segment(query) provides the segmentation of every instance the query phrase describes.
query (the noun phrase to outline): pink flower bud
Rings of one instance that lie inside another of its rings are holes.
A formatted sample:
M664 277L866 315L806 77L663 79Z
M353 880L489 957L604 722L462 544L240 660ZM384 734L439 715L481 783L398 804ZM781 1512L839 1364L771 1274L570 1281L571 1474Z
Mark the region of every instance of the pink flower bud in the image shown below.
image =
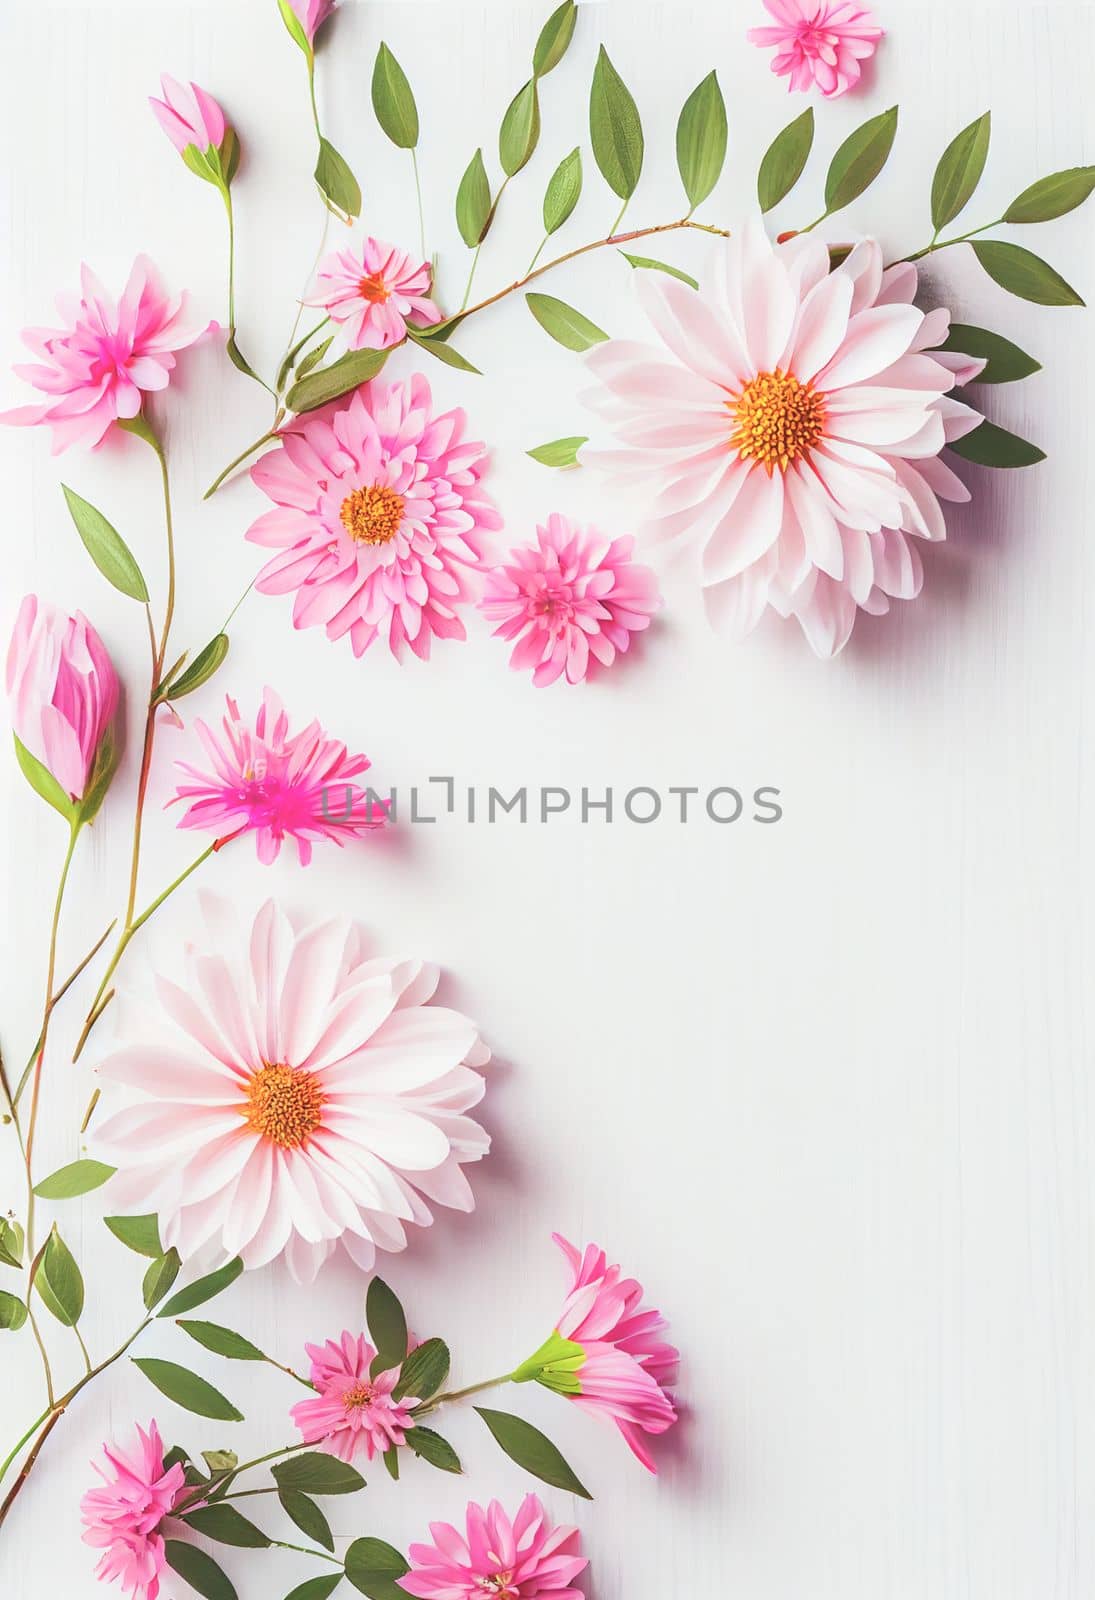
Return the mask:
M314 44L316 34L335 9L338 0L287 0L290 9L299 21L310 44Z
M192 144L203 154L211 147L219 151L228 126L223 111L217 102L196 84L184 85L165 74L161 76L162 100L150 98L151 108L164 131L180 153Z

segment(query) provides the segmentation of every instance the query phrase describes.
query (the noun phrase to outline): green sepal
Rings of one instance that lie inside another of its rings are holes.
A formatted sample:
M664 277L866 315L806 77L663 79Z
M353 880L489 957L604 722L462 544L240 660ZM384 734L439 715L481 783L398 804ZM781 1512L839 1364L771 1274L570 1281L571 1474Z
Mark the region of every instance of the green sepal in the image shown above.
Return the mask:
M567 1339L556 1330L549 1337L540 1348L511 1374L511 1382L518 1383L534 1381L559 1394L575 1396L582 1392L578 1375L586 1360L586 1352L581 1345Z

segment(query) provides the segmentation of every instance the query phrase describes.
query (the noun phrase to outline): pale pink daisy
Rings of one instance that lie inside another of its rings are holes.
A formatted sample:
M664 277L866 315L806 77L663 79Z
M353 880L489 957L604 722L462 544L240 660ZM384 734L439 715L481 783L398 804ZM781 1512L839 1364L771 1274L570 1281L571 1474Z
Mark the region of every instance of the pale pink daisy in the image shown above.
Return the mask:
M18 425L48 424L52 429L54 454L76 443L97 447L115 422L138 416L146 393L166 389L175 366L175 352L191 345L217 324L199 325L186 319L187 296L167 297L152 261L143 256L138 257L117 306L86 264L81 269L81 296L59 295L57 305L65 325L59 329L27 328L21 337L41 363L14 367L16 374L50 397L44 404L28 406L0 414L0 422Z
M193 725L207 752L211 768L208 772L182 760L175 764L191 781L179 785L171 803L190 802L178 827L218 833L222 839L253 831L260 861L269 864L276 859L286 838L295 839L301 865L311 862L313 839L330 840L340 845L386 823L386 802L354 781L372 766L366 755L350 755L345 745L328 737L316 720L295 735L289 735L288 719L278 696L267 686L253 728L241 717L238 706L229 696L221 739L200 719Z
M537 528L537 544L512 549L506 562L488 572L480 608L497 625L494 636L517 641L509 662L517 670L533 669L533 684L544 687L564 675L571 684L582 682L593 665L608 666L629 648L632 634L646 629L661 603L656 577L649 568L632 562L633 538L607 540L595 528L581 529L559 514L551 514L546 525Z
M149 104L162 129L181 154L192 144L203 155L211 148L218 152L225 137L227 126L223 110L215 99L194 82L186 86L164 73L161 77L162 101L150 96Z
M373 1269L376 1250L400 1251L407 1243L407 1226L431 1224L430 1202L470 1212L475 1204L462 1166L485 1155L490 1139L468 1113L485 1091L479 1068L490 1058L473 1022L449 1008L428 1004L438 983L438 970L417 961L368 957L361 930L343 920L324 920L298 930L271 900L264 905L251 928L240 928L230 905L205 896L206 943L187 950L183 971L123 998L121 1040L97 1069L104 1081L124 1087L126 1103L100 1125L96 1146L117 1169L111 1203L122 1209L159 1213L162 1242L188 1259L205 1246L257 1268L283 1253L296 1280L309 1282L340 1241L363 1272Z
M163 1442L154 1420L146 1431L138 1426L136 1448L129 1454L107 1443L103 1447L107 1468L93 1463L105 1486L87 1491L81 1500L81 1517L85 1526L84 1543L104 1552L96 1568L96 1577L105 1582L118 1582L129 1595L147 1600L156 1600L165 1563L164 1538L158 1529L185 1491L184 1468L178 1463L165 1470Z
M412 1569L397 1582L402 1589L419 1600L559 1600L584 1600L574 1581L589 1563L581 1554L580 1531L574 1526L553 1527L539 1498L529 1494L512 1520L496 1500L486 1508L470 1502L466 1513L466 1535L448 1523L430 1523L431 1544L412 1544L409 1552Z
M584 447L583 462L600 465L641 490L650 509L648 532L692 542L712 619L740 636L753 629L768 605L798 620L817 654L831 656L848 641L858 608L883 615L893 599L917 596L924 578L915 540L944 540L946 527L939 500L968 501L969 493L939 453L984 420L948 392L976 376L984 364L937 350L948 336L949 311L922 312L912 303L918 287L916 267L905 262L885 270L878 242L864 240L831 272L827 245L811 233L773 247L759 221L752 220L720 250L701 292L657 273L636 273L636 291L662 345L608 341L586 357L601 386L588 398L618 442L617 448Z
M753 28L746 37L759 46L778 48L770 68L775 74L789 76L788 90L808 91L815 83L825 97L836 98L856 86L861 76L863 62L873 56L884 31L871 11L856 0L763 0L776 25Z
M429 296L432 274L429 262L415 260L408 252L368 236L355 245L326 255L317 266L315 279L303 303L324 309L340 331L348 349L387 349L405 340L407 324L419 328L439 323L443 314Z
M358 657L380 636L398 659L406 643L421 659L429 656L432 637L463 639L467 635L458 608L475 596L473 581L488 556L484 534L501 526L501 517L479 484L487 462L485 445L465 438L466 417L461 409L433 416L428 381L418 373L404 384L362 386L351 398L301 416L281 432L281 444L252 467L252 479L277 505L251 525L247 539L278 551L260 572L255 586L266 594L294 593L294 627L324 626L332 641L347 636Z
M305 1346L311 1362L310 1381L320 1393L293 1406L290 1415L305 1441L351 1464L355 1456L363 1453L366 1461L404 1443L406 1431L415 1427L409 1410L418 1403L416 1396L394 1400L392 1393L400 1378L399 1367L371 1375L371 1365L377 1352L364 1336L344 1331L339 1342Z

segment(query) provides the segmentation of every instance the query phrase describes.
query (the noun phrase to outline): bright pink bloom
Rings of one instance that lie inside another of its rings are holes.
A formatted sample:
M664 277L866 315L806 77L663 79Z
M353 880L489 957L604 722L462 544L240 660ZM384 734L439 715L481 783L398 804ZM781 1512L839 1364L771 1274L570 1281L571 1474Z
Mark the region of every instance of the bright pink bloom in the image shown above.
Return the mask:
M480 608L491 621L499 623L494 636L517 641L509 661L516 670L532 669L535 686L553 684L564 672L569 683L582 682L594 665L608 666L629 648L632 633L645 630L662 602L653 571L631 561L634 540L627 536L609 542L593 528L582 530L558 513L550 516L547 525L537 528L537 544L512 549L509 562L489 571Z
M145 393L166 389L175 366L174 352L192 345L216 324L199 327L186 321L187 294L171 299L164 292L154 265L143 255L137 259L117 306L86 264L81 269L81 297L58 296L58 308L67 325L59 329L25 328L22 339L44 364L15 366L14 372L51 398L45 403L0 413L0 422L17 425L48 424L54 431L54 454L77 442L97 447L115 422L134 418L140 411Z
M150 97L149 103L161 127L181 154L189 145L195 145L203 155L211 147L218 151L225 136L227 126L222 107L207 93L192 81L188 88L164 73L161 77L163 101Z
M183 1466L176 1464L165 1472L163 1442L154 1420L146 1432L138 1426L136 1451L129 1455L106 1443L103 1447L109 1471L93 1463L105 1486L87 1491L81 1502L81 1516L85 1525L84 1542L104 1552L95 1571L100 1581L119 1582L130 1595L156 1600L165 1563L164 1540L158 1529L185 1489Z
M320 1394L293 1407L290 1414L306 1443L313 1444L349 1463L363 1451L366 1461L404 1443L405 1432L415 1425L409 1409L418 1403L416 1396L394 1400L391 1393L401 1377L399 1367L370 1376L370 1366L377 1352L364 1336L344 1331L339 1342L305 1346L311 1361L310 1379Z
M255 586L268 595L295 592L294 627L323 625L332 641L348 635L354 654L360 656L380 635L398 659L406 643L419 658L428 658L432 637L464 639L465 629L457 608L474 596L472 577L486 562L485 532L501 527L501 517L479 484L486 467L486 447L465 437L466 418L462 409L432 416L429 382L417 373L407 383L382 386L374 382L360 387L351 398L296 418L281 434L282 443L252 467L252 479L277 505L249 527L247 539L278 551L260 573Z
M429 297L432 276L429 262L416 262L407 252L368 236L356 245L327 255L319 263L313 285L303 303L322 308L341 329L348 349L387 349L405 339L407 322L416 327L424 327L441 322L441 311Z
M386 804L352 781L372 766L366 755L350 755L345 744L328 738L316 720L296 735L289 736L288 719L279 697L267 686L253 729L243 721L236 703L227 696L228 713L222 722L223 741L200 719L193 724L213 765L210 774L184 761L175 764L195 781L179 786L173 801L191 801L178 826L231 835L254 831L260 862L274 862L287 835L296 841L301 865L310 863L313 839L329 839L340 845L386 823Z
M314 43L317 32L335 9L338 0L287 0L290 8L301 23L309 43Z
M73 802L82 800L93 778L102 775L102 762L96 772L97 757L114 760L113 727L119 696L119 683L113 664L96 630L79 611L72 617L29 594L21 604L9 646L6 674L13 729L23 745L48 769Z
M411 1571L397 1583L409 1594L421 1600L538 1600L584 1600L580 1590L573 1586L575 1579L589 1564L580 1552L580 1530L571 1526L552 1527L540 1499L531 1494L526 1497L512 1522L496 1500L486 1508L471 1502L466 1509L466 1536L450 1524L432 1523L429 1528L434 1544L413 1544L410 1548Z
M860 79L862 62L872 57L884 33L873 14L856 0L763 0L776 25L751 29L746 37L759 46L776 46L779 52L772 61L772 72L789 77L789 90L807 91L815 82L825 97L835 98L854 88Z

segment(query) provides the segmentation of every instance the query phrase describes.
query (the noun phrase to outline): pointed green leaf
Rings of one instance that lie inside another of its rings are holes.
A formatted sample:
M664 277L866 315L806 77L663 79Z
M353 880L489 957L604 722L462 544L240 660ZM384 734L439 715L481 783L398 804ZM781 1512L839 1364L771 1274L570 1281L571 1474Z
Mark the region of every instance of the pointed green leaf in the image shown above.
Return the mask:
M894 106L856 129L839 148L830 166L826 181L825 198L827 213L831 214L848 206L874 182L885 165L891 152L898 124L899 108Z
M634 99L619 75L602 44L595 68L590 99L590 129L593 151L598 167L612 190L623 200L629 199L637 187L642 171L644 156L644 141L640 116Z
M117 1169L101 1162L89 1159L81 1159L58 1170L35 1186L34 1192L38 1197L50 1200L61 1200L76 1197L92 1191L106 1182Z
M23 1300L9 1292L0 1290L0 1331L18 1331L25 1323L27 1319L27 1307Z
M308 58L313 54L312 48L301 22L297 16L289 0L278 0L279 9L286 28L290 36Z
M197 1307L218 1295L239 1277L244 1270L242 1260L237 1257L220 1268L186 1286L173 1296L157 1315L161 1317L178 1316Z
M1084 306L1084 300L1052 267L1038 256L1018 245L994 240L975 240L973 250L982 267L999 286L1022 299L1045 306Z
M143 1300L147 1310L152 1310L169 1291L178 1275L181 1265L181 1261L177 1250L173 1247L162 1256L151 1262L145 1274L142 1287Z
M546 76L561 62L568 49L574 33L578 12L575 0L566 0L553 12L541 30L534 51L533 61L534 71L537 77Z
M297 378L303 378L317 367L325 357L333 342L333 335L323 341L298 361L294 369Z
M259 382L263 382L260 376L246 359L240 349L234 332L229 332L225 342L226 353L235 368L242 373Z
M371 1280L367 1291L365 1311L367 1326L377 1353L371 1369L373 1375L399 1366L406 1357L408 1346L408 1331L404 1312L398 1297L378 1275Z
M206 1600L238 1600L237 1592L224 1572L213 1559L198 1547L168 1538L164 1545L166 1561L173 1571Z
M575 209L581 194L583 182L582 158L580 148L576 148L562 160L550 179L545 195L543 206L543 219L546 232L552 234L565 224Z
M527 163L536 149L541 131L541 122L537 82L535 76L521 88L505 112L501 126L499 140L499 155L501 166L507 177L515 176Z
M280 1489L298 1490L313 1495L337 1495L357 1492L364 1487L366 1480L356 1469L333 1456L318 1452L307 1452L274 1464L270 1470Z
M482 150L478 148L460 182L456 199L456 220L462 239L469 248L475 248L485 236L491 220L491 190L482 155Z
M18 765L34 791L71 824L77 815L77 807L53 775L23 744L17 735L13 734L15 752Z
M383 367L389 352L385 350L363 349L347 353L328 367L313 372L294 383L286 398L286 405L293 413L300 414L315 410L377 376Z
M419 331L408 326L407 331L408 337L412 343L428 351L433 357L449 367L476 375L481 375L481 371L451 345L423 337Z
M727 151L728 129L725 103L716 73L712 71L697 87L685 102L677 127L676 144L678 168L692 212L714 189L722 172Z
M285 1600L328 1600L342 1581L344 1573L340 1570L333 1573L324 1573L309 1579L294 1588Z
M138 1254L154 1258L163 1254L163 1247L159 1239L158 1220L155 1214L137 1216L116 1216L104 1217L104 1223L119 1241Z
M698 280L676 267L672 265L653 258L632 254L620 249L620 253L633 268L659 271L687 284L691 288L698 290L699 286Z
M403 1362L398 1382L392 1392L395 1400L410 1396L419 1401L431 1398L440 1388L447 1376L450 1366L450 1355L447 1345L441 1339L433 1338L418 1346Z
M121 747L115 718L104 732L98 746L84 795L77 808L78 819L82 824L93 821L105 798L118 766L121 755Z
M219 633L204 647L179 677L167 686L162 693L161 698L173 702L201 687L212 678L226 658L229 650L229 639L227 634Z
M457 1474L463 1472L460 1459L452 1445L437 1432L427 1427L418 1426L406 1432L404 1440L414 1453L438 1469Z
M1014 224L1033 224L1055 219L1072 211L1084 203L1095 189L1095 167L1090 166L1064 170L1040 180L1028 188L1009 206L1003 221Z
M221 1450L202 1450L202 1456L212 1476L221 1476L234 1473L239 1463L239 1458L236 1452Z
M986 112L955 137L941 157L934 176L931 200L932 223L937 233L962 212L979 184L986 163L991 133L991 113Z
M84 1283L79 1267L55 1226L40 1256L34 1278L35 1287L47 1308L56 1319L66 1326L73 1327L79 1322L84 1308Z
M552 296L529 292L526 296L526 301L534 317L551 337L570 350L582 352L609 338L608 334L574 308Z
M322 193L333 205L352 218L358 217L361 211L362 199L360 187L348 164L326 137L321 137L315 175L316 182Z
M299 1490L282 1488L278 1492L279 1501L287 1516L304 1534L329 1551L334 1551L334 1539L326 1518L320 1507L308 1496Z
M252 1361L266 1361L266 1355L247 1339L233 1331L208 1322L193 1320L179 1319L178 1326L203 1347L229 1359Z
M393 1445L383 1452L382 1459L389 1476L393 1481L398 1482L400 1477L399 1453L397 1447Z
M161 1393L178 1405L198 1415L221 1421L243 1421L243 1416L220 1392L198 1375L174 1363L152 1358L132 1358L134 1364Z
M21 1268L25 1239L24 1229L18 1221L0 1217L0 1263L16 1268Z
M1041 370L1041 365L1015 344L998 334L975 326L952 323L947 340L940 348L945 351L957 352L987 360L987 365L975 381L982 384L1001 384L1023 379Z
M581 466L577 456L581 446L588 442L588 436L570 436L546 443L527 452L530 457L548 467L563 470Z
M758 197L761 210L765 213L770 211L794 189L804 169L812 148L815 131L814 111L811 106L783 130L774 141L763 158L758 175Z
M382 1541L372 1538L364 1538L354 1541L346 1552L345 1573L351 1583L371 1600L405 1600L405 1592L396 1582L410 1570L408 1564L397 1550Z
M476 1411L484 1421L502 1450L524 1470L544 1482L587 1499L593 1498L576 1476L554 1444L530 1423L512 1414L476 1407Z
M377 54L372 80L372 101L375 114L382 129L392 143L400 148L412 150L417 146L419 135L419 117L414 95L406 75L387 45L382 41Z
M187 1514L183 1520L198 1532L215 1541L236 1547L254 1549L269 1548L272 1541L254 1524L231 1505L222 1503L201 1507Z
M990 468L1011 469L1033 466L1046 459L1045 452L1027 441L989 422L985 421L970 433L951 443L948 448L964 460Z
M136 561L125 542L101 512L66 486L62 486L67 505L81 540L99 571L120 592L140 602L148 602L149 594L145 580Z

